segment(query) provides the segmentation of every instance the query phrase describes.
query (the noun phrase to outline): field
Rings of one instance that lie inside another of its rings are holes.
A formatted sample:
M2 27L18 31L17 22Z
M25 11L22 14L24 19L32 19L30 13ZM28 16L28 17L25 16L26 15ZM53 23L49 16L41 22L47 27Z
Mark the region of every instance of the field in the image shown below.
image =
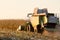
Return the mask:
M18 25L23 25L27 22L24 20L0 20L0 30L9 30L14 31L20 26Z
M27 20L0 20L0 40L60 40L60 25L57 25L55 29L46 29L46 27L42 35L40 33L32 32L27 31L29 32L25 31L17 31L17 29L19 26L20 25L25 25L26 21Z

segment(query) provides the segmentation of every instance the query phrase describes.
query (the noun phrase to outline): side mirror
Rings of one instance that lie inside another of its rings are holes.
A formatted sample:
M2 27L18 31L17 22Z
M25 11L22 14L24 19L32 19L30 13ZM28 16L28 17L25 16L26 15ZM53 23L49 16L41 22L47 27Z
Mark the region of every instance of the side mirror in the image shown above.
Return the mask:
M34 14L30 13L26 16L30 18L30 17Z

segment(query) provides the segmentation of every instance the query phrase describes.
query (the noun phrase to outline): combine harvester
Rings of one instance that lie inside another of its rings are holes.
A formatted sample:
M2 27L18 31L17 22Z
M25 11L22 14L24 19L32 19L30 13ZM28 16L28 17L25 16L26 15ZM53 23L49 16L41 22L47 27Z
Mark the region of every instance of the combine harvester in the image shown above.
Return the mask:
M28 23L27 28L27 30L32 31L36 32L34 31L39 32L40 32L44 31L44 27L49 28L55 28L56 26L59 22L59 17L58 19L55 15L54 17L54 13L48 13L47 9L45 8L43 9L35 8L33 14L32 13L28 14L29 20L27 23Z
M40 30L40 32L44 31L44 25L47 24L47 14L45 13L48 13L44 11L47 11L42 9L36 8L35 7L34 12L33 14L28 14L28 16L30 19L29 23L28 21L29 24L27 28L29 28L29 31L33 31L31 30L34 29L34 32L39 32Z
M35 8L33 13L29 13L27 16L29 17L29 21L27 21L26 28L27 31L39 32L42 33L43 32L45 27L48 28L55 28L56 26L59 22L59 17L58 19L55 15L54 17L54 13L48 13L47 9L45 8L43 9ZM24 27L24 29L25 29L25 28Z

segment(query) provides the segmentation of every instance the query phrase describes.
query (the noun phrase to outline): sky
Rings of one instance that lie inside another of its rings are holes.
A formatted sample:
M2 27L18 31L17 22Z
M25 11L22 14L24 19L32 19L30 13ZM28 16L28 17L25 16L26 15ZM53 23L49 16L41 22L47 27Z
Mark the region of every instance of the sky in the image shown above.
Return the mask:
M59 15L60 11L60 7L59 3L60 5L60 0L0 0L0 19L28 19L27 14L29 13L33 13L34 8L37 7L42 9L43 8L47 8L48 10L48 12L52 13L50 12L57 14L59 18L60 16L59 17L60 13Z

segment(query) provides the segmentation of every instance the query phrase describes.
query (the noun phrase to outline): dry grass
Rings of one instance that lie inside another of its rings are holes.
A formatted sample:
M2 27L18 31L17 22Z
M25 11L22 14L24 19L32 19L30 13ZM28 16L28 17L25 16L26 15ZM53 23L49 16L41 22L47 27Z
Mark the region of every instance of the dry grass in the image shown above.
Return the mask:
M12 30L12 31L17 29L19 26L20 25L24 25L26 22L26 20L0 20L0 30Z

